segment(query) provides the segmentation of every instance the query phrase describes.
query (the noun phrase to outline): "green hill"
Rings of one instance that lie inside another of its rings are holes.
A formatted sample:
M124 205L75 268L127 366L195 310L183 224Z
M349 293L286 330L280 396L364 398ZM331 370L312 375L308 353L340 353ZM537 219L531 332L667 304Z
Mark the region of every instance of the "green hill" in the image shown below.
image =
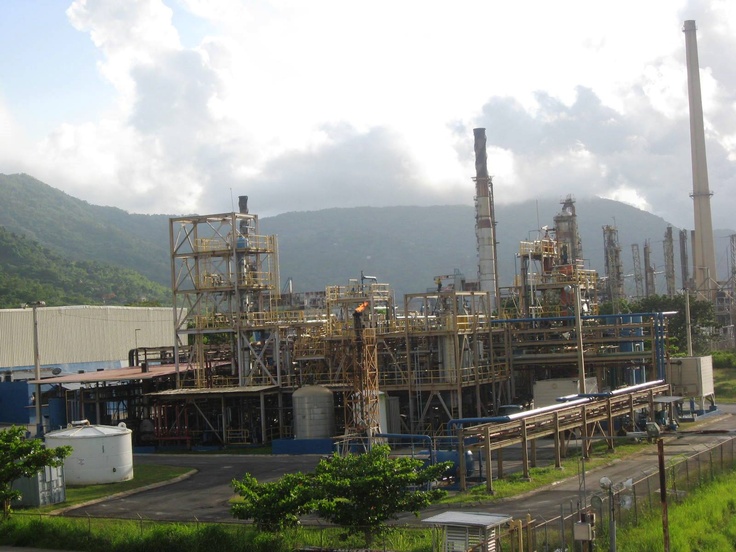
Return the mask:
M49 305L104 304L120 305L141 304L170 304L170 291L160 284L152 282L133 270L91 261L70 261L30 239L0 228L0 308L17 308L23 304L43 300Z
M70 260L80 261L91 260L131 268L150 279L166 286L170 285L168 216L130 214L118 208L95 206L66 194L24 174L0 175L0 225L9 231L36 241L43 246Z
M477 278L477 261L474 208L470 205L336 208L307 212L291 212L260 219L260 234L278 236L281 283L291 277L294 291L321 291L328 285L346 285L351 278L360 278L361 272L391 284L400 302L404 293L422 292L434 286L434 277L459 271L470 280ZM0 175L0 225L13 233L38 242L40 246L69 262L95 261L133 270L165 286L170 286L168 215L133 215L113 207L99 207L74 198L27 175ZM603 225L615 225L618 229L624 273L633 274L631 244L639 243L643 263L643 240L650 239L658 293L665 292L663 240L668 221L620 202L596 198L578 198L576 209L586 265L604 275ZM540 227L554 225L553 219L562 206L556 201L540 200L496 207L499 275L500 286L512 286L518 267L518 242L538 237ZM691 221L679 221L675 226L675 273L680 287L680 266L676 227L691 225ZM729 256L719 254L719 275L725 280L730 274L724 260ZM628 293L634 293L634 278L626 277L625 286ZM258 198L253 196L250 203L252 213L258 213ZM717 240L717 245L729 243L725 240ZM718 235L728 235L728 231L719 231Z
M457 204L453 206L325 209L320 211L287 213L260 220L260 233L278 235L281 281L291 276L295 291L321 290L328 284L347 285L349 278L360 278L361 271L391 284L399 300L403 294L423 292L434 286L434 277L460 271L469 281L477 278L477 258L474 207ZM668 223L659 217L619 202L597 198L589 198L576 202L576 210L586 266L605 274L603 226L617 224L625 274L633 273L631 243L639 243L643 252L643 239L652 239L652 261L660 270L664 266L663 237ZM560 204L527 202L521 204L501 206L496 208L497 227L499 282L502 287L512 285L518 269L519 242L540 237L538 227L554 225L554 217L560 210ZM657 290L665 291L664 274L657 281ZM626 287L633 294L634 280L626 279ZM676 241L674 251L680 251ZM679 263L675 270L679 278Z

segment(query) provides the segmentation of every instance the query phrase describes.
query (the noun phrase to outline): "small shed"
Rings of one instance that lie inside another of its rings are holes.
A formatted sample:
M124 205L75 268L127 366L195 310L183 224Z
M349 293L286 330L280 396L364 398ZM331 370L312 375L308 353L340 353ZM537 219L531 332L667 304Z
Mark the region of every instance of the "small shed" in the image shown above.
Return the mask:
M511 521L512 517L508 515L479 512L458 512L448 511L422 520L423 523L444 527L444 539L442 552L465 552L471 549L493 552L497 550L496 544L499 532L499 527ZM485 542L483 547L473 548Z

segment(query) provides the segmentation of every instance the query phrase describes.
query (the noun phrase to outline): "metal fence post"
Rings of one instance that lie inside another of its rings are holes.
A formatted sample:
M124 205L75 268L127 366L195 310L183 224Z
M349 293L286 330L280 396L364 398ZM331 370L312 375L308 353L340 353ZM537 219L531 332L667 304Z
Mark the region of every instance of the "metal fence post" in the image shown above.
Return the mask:
M633 485L632 488L633 507L634 511L634 521L635 525L638 525L638 515L636 485Z

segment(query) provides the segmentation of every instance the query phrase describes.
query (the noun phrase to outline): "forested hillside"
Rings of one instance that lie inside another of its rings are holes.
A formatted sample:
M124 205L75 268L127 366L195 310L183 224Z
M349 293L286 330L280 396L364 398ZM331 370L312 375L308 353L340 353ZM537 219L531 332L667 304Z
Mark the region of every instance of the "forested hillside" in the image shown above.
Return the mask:
M260 219L259 234L278 236L281 286L291 277L294 291L322 291L329 285L347 285L349 279L360 278L361 272L391 285L400 303L404 294L421 292L434 287L434 277L460 271L469 281L477 278L477 257L474 208L463 198L464 205L420 207L414 206L337 208L306 212L290 212ZM74 198L27 175L0 175L0 227L31 240L77 269L86 262L93 261L133 270L165 286L170 286L169 215L133 215L113 207L99 207ZM634 294L632 243L638 243L642 254L645 239L651 242L651 259L656 275L656 292L665 293L663 239L669 221L619 202L598 198L577 198L576 209L586 267L605 275L603 225L617 226L627 293ZM519 267L519 242L538 238L543 227L554 228L554 217L561 209L560 202L546 199L496 207L499 282L502 287L512 286ZM718 277L726 280L730 275L727 251L729 240L717 239ZM112 290L96 289L86 294L97 302ZM679 245L674 243L677 283L680 287ZM676 241L678 227L691 227L692 221L672 221ZM259 214L258 196L250 197L250 212ZM66 287L64 292L74 297L84 290ZM139 293L114 292L119 296L133 297ZM728 235L730 231L718 231L715 236ZM111 272L125 274L118 269L107 269Z
M43 300L49 305L107 304L116 305L147 304L171 304L169 289L149 280L132 270L92 261L69 261L51 250L26 237L16 235L0 227L0 308L19 308L22 304Z
M170 284L168 216L130 214L118 208L96 206L68 195L26 174L0 175L0 225L9 231L36 241L66 258L79 261L90 260L131 268L152 280L165 285Z

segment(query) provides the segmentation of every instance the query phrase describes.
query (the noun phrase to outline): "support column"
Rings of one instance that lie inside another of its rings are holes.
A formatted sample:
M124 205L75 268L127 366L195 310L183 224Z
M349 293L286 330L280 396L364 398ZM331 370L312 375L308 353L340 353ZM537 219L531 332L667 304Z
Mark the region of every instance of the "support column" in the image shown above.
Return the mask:
M555 430L554 433L554 452L555 468L561 469L561 448L562 442L560 433L559 420L559 415L556 411L553 416Z
M526 422L523 418L520 423L521 423L521 436L522 464L523 478L527 480L531 479L530 478L529 471L529 457L528 448L527 429Z
M487 424L484 430L484 445L486 464L486 488L488 493L492 494L494 493L492 477L492 466L491 449L490 432L490 428Z

